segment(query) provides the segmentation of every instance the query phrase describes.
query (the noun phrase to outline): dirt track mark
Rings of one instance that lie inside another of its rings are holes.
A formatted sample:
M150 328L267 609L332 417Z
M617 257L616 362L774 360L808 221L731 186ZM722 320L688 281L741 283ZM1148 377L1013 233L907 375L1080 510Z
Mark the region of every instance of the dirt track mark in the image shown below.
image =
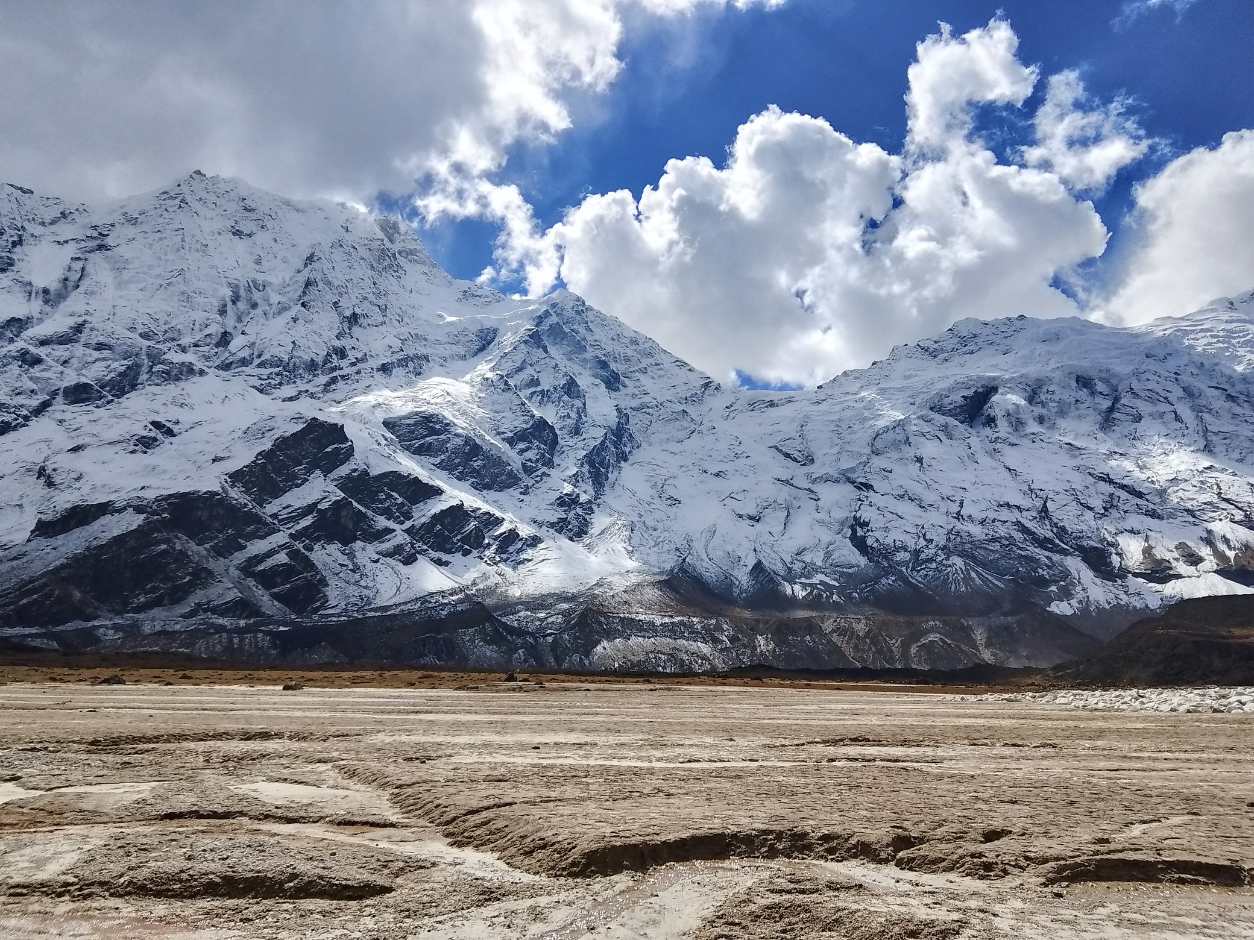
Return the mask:
M770 743L766 747L778 749L817 746L830 746L834 747L853 746L879 746L902 747L935 746L936 742L913 738L904 738L900 739L876 737L861 735L847 735L806 740Z
M227 742L262 742L280 740L311 742L325 741L346 733L340 732L313 733L295 730L281 731L258 729L252 730L201 732L172 732L157 734L126 734L97 737L74 742L74 746L86 749L103 749Z

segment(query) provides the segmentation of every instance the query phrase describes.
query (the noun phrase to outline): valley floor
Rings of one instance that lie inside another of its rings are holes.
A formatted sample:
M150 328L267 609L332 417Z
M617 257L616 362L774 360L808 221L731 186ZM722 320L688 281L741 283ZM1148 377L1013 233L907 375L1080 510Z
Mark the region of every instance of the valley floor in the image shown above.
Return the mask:
M0 937L195 937L852 938L856 940L1097 937L1254 938L1254 715L1092 711L1021 697L1016 701L894 691L668 682L502 681L489 675L442 688L305 688L136 684L28 681L10 669L0 690Z

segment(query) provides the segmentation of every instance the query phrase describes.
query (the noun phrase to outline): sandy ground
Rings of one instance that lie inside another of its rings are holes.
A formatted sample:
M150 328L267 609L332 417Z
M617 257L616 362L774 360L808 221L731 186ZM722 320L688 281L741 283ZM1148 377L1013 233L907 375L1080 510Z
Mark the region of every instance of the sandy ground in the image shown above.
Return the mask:
M472 688L270 688L140 685L11 682L0 687L0 937L195 937L824 938L867 940L978 938L1254 938L1254 715L1096 712L1028 701L968 700L903 692L665 683L496 682L479 675Z

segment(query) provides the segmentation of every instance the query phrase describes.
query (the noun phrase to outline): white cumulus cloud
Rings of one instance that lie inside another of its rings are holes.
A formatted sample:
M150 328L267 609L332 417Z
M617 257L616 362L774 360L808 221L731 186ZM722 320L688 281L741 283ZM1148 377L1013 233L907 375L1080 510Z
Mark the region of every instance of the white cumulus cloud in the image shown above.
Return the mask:
M568 128L576 98L601 93L618 75L624 10L644 15L677 15L727 0L377 0L368 3L242 2L235 0L102 0L90 3L47 2L6 5L0 23L0 60L5 63L5 92L0 98L0 178L79 198L117 197L157 187L194 168L241 177L266 188L292 195L333 195L366 199L382 188L409 188L418 173L472 177L500 167L509 146L520 139L544 141Z
M1074 193L1075 175L1044 167L1002 164L972 133L972 109L981 105L1019 106L1029 98L1037 72L1017 59L1017 39L1007 22L998 19L959 37L946 28L918 45L918 59L908 72L908 136L902 155L853 141L821 119L770 108L742 124L722 166L703 156L672 160L638 199L624 191L588 197L546 232L536 229L521 193L509 192L507 225L498 258L504 268L523 271L530 292L542 291L558 280L721 379L740 369L773 381L817 382L886 353L893 344L930 335L960 317L1077 314L1081 310L1060 286L1075 266L1102 253L1108 233L1091 204Z
M720 168L704 157L670 161L657 187L646 189L638 203L626 191L589 198L548 234L545 242L562 250L561 276L572 289L616 314L697 365L724 375L737 365L774 378L825 378L828 341L821 335L828 319L818 320L805 301L805 280L835 252L855 251L867 218L882 218L890 207L899 161L872 144L857 145L822 120L770 109L741 126L726 166Z
M1254 287L1254 129L1228 133L1217 148L1199 148L1174 160L1161 173L1137 187L1131 248L1116 288L1103 305L1105 318L1118 322L1142 323L1160 316L1184 314L1215 298L1239 293Z
M1085 191L1102 191L1121 169L1141 158L1151 145L1136 120L1127 113L1127 104L1121 98L1105 105L1090 100L1077 71L1068 70L1051 77L1048 83L1046 99L1035 115L1036 143L1024 150L1026 164L1049 169L1069 185Z
M1017 58L1018 38L1008 22L996 18L983 28L975 29L955 39L948 24L941 24L941 31L918 44L916 61L909 66L907 102L911 142L921 147L939 147L965 139L971 124L971 105L985 103L1021 105L1031 93L1037 80L1037 69L1023 65Z

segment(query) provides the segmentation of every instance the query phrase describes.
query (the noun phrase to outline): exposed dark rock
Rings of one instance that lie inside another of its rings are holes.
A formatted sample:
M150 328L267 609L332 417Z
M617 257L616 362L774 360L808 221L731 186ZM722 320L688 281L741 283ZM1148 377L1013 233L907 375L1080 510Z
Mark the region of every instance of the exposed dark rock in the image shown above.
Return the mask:
M982 385L953 399L948 399L934 402L930 409L937 413L957 420L969 426L975 425L989 402L998 391L997 385Z
M90 524L114 511L114 505L111 501L100 503L87 503L73 506L56 516L38 519L30 534L30 538L45 538L58 536Z
M416 456L428 458L431 463L455 478L485 491L501 491L521 485L523 478L503 454L498 452L439 413L419 411L403 416L384 419L383 424L405 450Z
M771 449L778 453L786 459L803 467L814 466L814 456L794 442L781 442L771 445Z
M874 609L826 614L744 609L690 576L679 576L649 587L589 598L553 598L534 601L536 610L562 610L562 615L546 617L546 634L553 661L565 668L581 670L603 668L602 651L616 643L631 644L635 668L665 672L716 671L770 662L776 668L805 670L902 669L958 670L985 662L988 647L1005 651L1007 665L1063 661L1094 652L1099 643L1055 616L1040 613L981 617L898 616ZM513 617L510 607L500 607L501 617Z
M308 614L320 609L327 604L327 582L325 576L311 559L297 546L281 546L249 558L239 565L239 571L258 585L288 610L296 614Z
M421 353L412 353L405 355L394 357L380 363L377 367L378 373L388 376L397 373L407 373L415 375L421 374L430 362L430 357Z
M415 666L460 663L482 668L509 669L517 662L546 663L546 650L533 634L498 619L481 603L462 600L446 601L434 596L421 605L391 613L366 616L293 620L258 618L249 624L209 618L156 622L117 621L59 631L39 637L68 653L89 653L109 651L174 653L236 663L270 663L296 666L350 662L371 662Z
M31 368L42 364L46 361L43 356L30 347L22 345L16 348L13 352L13 357L16 362L24 367Z
M246 548L275 534L278 530L268 519L243 502L218 492L194 492L173 494L157 498L152 504L151 513L172 530L204 547L219 557L225 559L232 557Z
M499 335L499 330L494 327L484 327L475 331L472 344L465 357L471 359L481 354L495 342Z
M167 423L158 419L154 419L149 421L150 426L164 437L171 438L177 436L177 430Z
M342 426L312 417L297 431L281 437L255 457L251 462L228 476L228 480L259 504L268 503L282 494L303 484L314 473L329 474L349 461L355 452Z
M0 342L13 342L30 326L32 321L30 317L12 316L0 321Z
M499 527L503 520L488 511L469 507L461 502L440 510L421 523L411 527L408 531L413 538L430 551L450 555L468 555L485 547L489 533Z
M14 626L53 625L176 607L203 590L221 584L222 571L233 572L223 587L233 596L217 599L207 608L226 616L258 614L256 598L269 598L286 609L304 614L326 605L326 579L317 566L268 519L247 504L217 492L172 493L146 502L87 504L37 522L30 539L47 541L112 515L127 513L142 519L123 532L91 544L32 580L0 590L0 606L12 606L9 623ZM236 591L255 592L255 597L241 596Z
M331 542L346 546L360 542L373 543L393 535L394 529L377 523L372 516L361 509L350 499L343 497L337 499L324 500L303 513L304 522L292 531L292 535L298 542L315 544Z
M638 443L631 431L629 417L625 411L620 410L614 427L606 431L602 438L582 459L581 466L595 494L600 496L621 465L627 460Z
M440 494L442 490L418 477L395 471L388 471L372 475L365 471L358 471L336 480L336 487L357 503L376 515L398 524L404 524L413 520L415 508Z
M105 392L92 382L80 381L68 384L62 387L61 392L62 400L67 404L73 405L93 403L102 400L105 396Z
M240 621L249 620L255 620L263 617L266 613L253 602L242 596L236 596L217 602L207 604L198 612L212 618L221 618Z
M553 458L559 443L558 433L544 417L536 416L534 420L523 429L505 435L503 439L521 458L528 469L534 471L543 468L551 468L554 462Z
M70 259L64 272L55 283L49 286L42 287L39 292L44 308L50 310L54 310L62 304L81 286L86 275L86 268L83 257L77 256Z
M581 491L571 488L565 490L554 499L552 505L556 513L548 522L549 528L573 540L580 540L588 534L595 505Z
M88 621L126 613L141 613L175 605L216 581L218 576L179 540L171 539L160 522L151 519L130 530L96 544L45 571L32 580L0 592L0 623L6 626L59 625L78 620Z
M34 342L41 346L65 346L79 343L88 324L86 320L80 319L68 324L64 329L42 333Z
M1182 600L1159 614L1135 622L1091 656L1059 667L1056 672L1064 681L1117 685L1149 686L1197 684L1254 685L1254 595L1235 595Z

